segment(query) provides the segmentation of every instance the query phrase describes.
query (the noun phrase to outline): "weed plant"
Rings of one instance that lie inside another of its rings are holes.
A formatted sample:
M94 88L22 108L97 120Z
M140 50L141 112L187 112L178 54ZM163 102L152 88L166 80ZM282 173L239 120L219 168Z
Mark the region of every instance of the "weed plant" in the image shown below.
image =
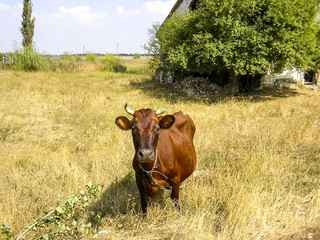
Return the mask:
M117 57L112 54L106 54L104 59L103 62L102 70L104 71L115 72L122 72L122 73L126 71L126 67L123 63L121 59Z

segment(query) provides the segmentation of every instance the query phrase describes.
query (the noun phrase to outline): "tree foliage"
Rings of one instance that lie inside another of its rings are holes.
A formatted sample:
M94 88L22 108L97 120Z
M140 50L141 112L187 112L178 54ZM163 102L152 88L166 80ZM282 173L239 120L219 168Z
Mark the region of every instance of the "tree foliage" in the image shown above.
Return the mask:
M123 63L123 61L119 58L112 54L106 54L104 59L103 62L102 70L104 71L113 72L117 72L115 73L122 72L126 72L126 67Z
M27 47L32 46L33 42L34 30L35 17L32 17L32 4L31 0L24 0L23 4L22 23L21 21L22 26L20 29L21 32L23 37L22 45L23 47Z
M311 66L316 46L316 35L317 25L315 21L318 0L202 0L198 9L186 14L176 13L163 24L157 34L160 46L159 55L161 62L161 70L173 72L179 71L189 74L195 73L206 74L212 74L222 68L230 69L238 75L250 75L263 74L269 71L279 71L292 66L305 69Z
M160 48L159 41L157 35L158 32L161 26L161 24L159 23L154 23L152 26L152 28L148 30L149 40L144 46L144 50L147 51L148 55L150 55L153 57L149 59L149 64L148 62L149 67L152 71L156 71L159 66L160 62Z
M312 55L311 54L311 58L312 62L310 67L311 69L312 70L316 72L320 70L320 26L317 30L316 35L316 46Z
M18 50L17 49L13 55L14 60L14 64L12 66L13 69L21 71L27 71L25 72L32 71L39 71L44 69L45 65L45 58L29 45L29 46L24 47L23 49Z

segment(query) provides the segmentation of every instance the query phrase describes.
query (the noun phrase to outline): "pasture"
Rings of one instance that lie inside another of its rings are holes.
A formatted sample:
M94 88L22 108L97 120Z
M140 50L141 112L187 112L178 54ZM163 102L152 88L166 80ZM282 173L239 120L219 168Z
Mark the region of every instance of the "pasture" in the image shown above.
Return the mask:
M144 68L146 60L125 60L128 69L127 73L94 72L88 71L66 73L60 72L40 72L30 73L0 70L0 224L7 224L11 229L12 234L15 239L44 212L62 203L70 196L77 193L89 183L102 187L102 191L90 206L90 211L101 214L98 221L90 220L89 215L81 216L89 221L92 227L104 232L97 239L269 239L320 239L320 92L316 90L300 89L295 91L265 92L256 95L232 97L218 100L207 98L192 98L150 80L151 76ZM181 110L191 116L196 126L195 145L198 161L197 172L184 183L180 193L181 212L176 211L167 191L161 190L156 198L151 199L147 217L143 222L139 197L131 164L134 151L130 132L121 131L114 123L115 118L126 114L123 107L127 101L133 109L146 108L165 109L168 114ZM36 233L31 229L23 239L36 239ZM91 235L85 232L82 238L91 239Z

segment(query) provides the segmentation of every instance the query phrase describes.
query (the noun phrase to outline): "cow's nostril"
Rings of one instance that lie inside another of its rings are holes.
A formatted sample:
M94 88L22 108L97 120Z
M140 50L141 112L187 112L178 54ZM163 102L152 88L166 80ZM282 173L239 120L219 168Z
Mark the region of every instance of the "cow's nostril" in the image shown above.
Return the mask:
M139 150L138 154L140 158L140 159L145 160L150 160L154 157L154 153L153 149L143 149Z
M143 153L142 151L139 151L139 156L142 158L144 154Z

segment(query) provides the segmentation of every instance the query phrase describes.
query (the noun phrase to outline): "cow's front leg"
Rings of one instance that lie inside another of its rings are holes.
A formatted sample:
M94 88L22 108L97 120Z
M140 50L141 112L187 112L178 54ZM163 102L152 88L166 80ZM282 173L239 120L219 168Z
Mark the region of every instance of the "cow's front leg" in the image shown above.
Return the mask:
M179 195L180 181L176 181L178 182L173 182L172 187L171 199L172 199L175 205L176 209L180 211L179 200Z
M136 176L136 182L139 190L141 202L141 205L143 213L143 217L144 219L147 215L148 196L148 194L143 185L142 182L141 178L137 175Z

